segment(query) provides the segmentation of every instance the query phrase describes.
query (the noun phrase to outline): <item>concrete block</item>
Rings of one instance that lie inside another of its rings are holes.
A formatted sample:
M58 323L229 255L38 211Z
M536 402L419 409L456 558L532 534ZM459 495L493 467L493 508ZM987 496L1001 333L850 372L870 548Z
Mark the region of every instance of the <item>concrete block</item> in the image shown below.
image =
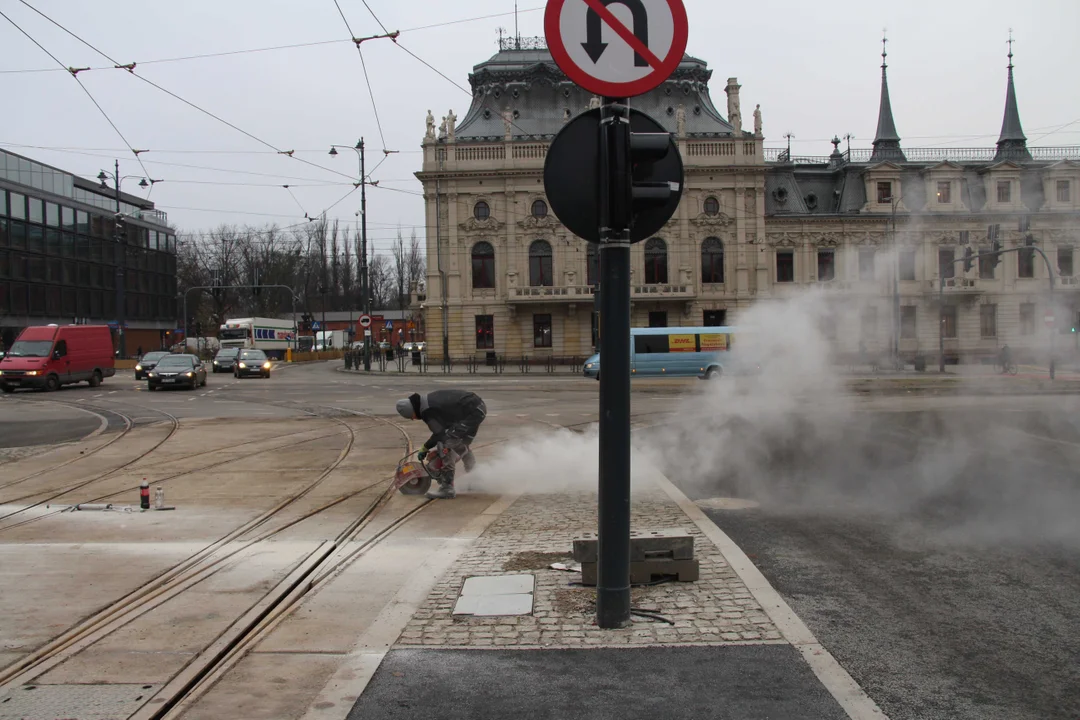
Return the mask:
M631 535L631 562L641 562L652 560L686 560L694 558L694 538L688 531L677 528L642 531L633 531ZM588 534L573 541L573 556L576 561L595 563L598 559L598 543L596 534Z
M681 560L658 560L632 561L630 565L631 584L644 584L656 581L666 577L674 576L678 582L696 582L699 578L699 562L694 559L685 559ZM582 562L582 584L586 585L595 586L597 581L597 562L588 563Z

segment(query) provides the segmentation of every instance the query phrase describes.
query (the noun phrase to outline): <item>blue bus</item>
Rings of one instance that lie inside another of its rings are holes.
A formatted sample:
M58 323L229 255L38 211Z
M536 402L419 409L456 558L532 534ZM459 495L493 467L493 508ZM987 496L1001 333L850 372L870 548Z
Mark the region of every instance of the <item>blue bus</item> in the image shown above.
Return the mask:
M736 331L733 327L724 326L720 327L685 327L631 328L631 377L697 377L705 379L714 379L722 376L729 361L733 337ZM584 377L600 378L600 356L596 353L586 361L583 368Z

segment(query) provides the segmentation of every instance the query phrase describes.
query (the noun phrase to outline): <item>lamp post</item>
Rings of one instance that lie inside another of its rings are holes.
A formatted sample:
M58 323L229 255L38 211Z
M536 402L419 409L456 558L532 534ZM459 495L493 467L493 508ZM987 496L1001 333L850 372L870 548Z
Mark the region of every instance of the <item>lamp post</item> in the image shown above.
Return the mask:
M362 137L355 146L332 145L329 154L333 157L338 156L337 147L349 147L357 152L359 161L359 174L360 180L358 184L361 190L361 290L364 307L364 313L370 317L371 312L370 299L370 291L366 228L366 185L378 186L378 181L370 181L366 175L365 164L365 148L364 141ZM370 337L365 329L364 344L364 371L371 371L371 347Z
M896 228L896 208L903 198L889 196L889 200L891 204L891 217L890 222L892 238L893 259L891 285L892 283L892 339L891 343L893 367L895 371L901 369L899 344L900 340L900 308L899 285L900 280L899 265L899 252Z
M126 335L124 328L126 323L125 272L127 257L127 239L126 232L122 234L120 225L122 217L121 206L120 185L123 180L139 178L139 186L145 189L160 181L151 179L148 183L147 178L140 176L119 176L119 164L117 159L114 166L114 173L108 173L102 170L97 177L101 184L102 189L108 189L108 180L112 179L114 183L116 209L113 233L114 247L118 249L120 257L116 259L116 309L119 358L126 358Z

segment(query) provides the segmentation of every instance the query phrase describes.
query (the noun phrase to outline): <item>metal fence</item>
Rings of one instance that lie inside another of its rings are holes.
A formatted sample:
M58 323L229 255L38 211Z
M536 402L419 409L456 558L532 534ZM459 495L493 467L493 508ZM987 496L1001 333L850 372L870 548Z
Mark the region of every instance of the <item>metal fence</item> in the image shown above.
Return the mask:
M519 374L581 374L585 358L580 356L550 356L544 357L524 356L512 356L490 353L483 357L469 356L454 358L438 358L431 362L425 352L384 352L372 354L371 371L383 373L390 372L423 374L430 373L450 374L454 373L499 375L515 371ZM363 357L360 352L346 357L345 370L363 372Z

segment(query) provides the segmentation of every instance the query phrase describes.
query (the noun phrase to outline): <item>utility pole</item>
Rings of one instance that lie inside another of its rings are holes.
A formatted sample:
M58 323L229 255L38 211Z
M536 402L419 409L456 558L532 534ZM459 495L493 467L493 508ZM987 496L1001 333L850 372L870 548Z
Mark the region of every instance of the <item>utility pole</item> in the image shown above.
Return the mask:
M369 269L367 257L366 210L366 183L365 150L364 139L361 137L359 144L361 195L361 236L362 272L361 289L363 296L365 314L370 318L371 310L369 285ZM365 328L364 345L364 371L371 371L371 337L368 333L369 329Z
M114 220L114 247L120 256L117 261L116 274L116 293L118 345L120 359L126 358L126 335L125 328L126 320L125 275L127 254L126 235L122 236L120 224L121 208L119 167L118 159L115 163L114 183L116 207L116 216Z

